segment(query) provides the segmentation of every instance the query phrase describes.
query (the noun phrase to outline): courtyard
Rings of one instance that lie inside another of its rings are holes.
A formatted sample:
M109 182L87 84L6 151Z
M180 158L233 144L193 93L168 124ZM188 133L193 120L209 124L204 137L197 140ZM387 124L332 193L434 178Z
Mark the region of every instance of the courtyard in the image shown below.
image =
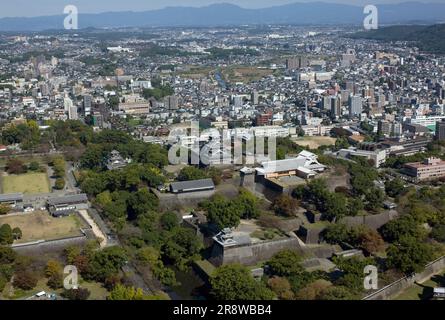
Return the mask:
M81 220L77 215L73 215L61 218L55 218L50 216L48 212L38 211L38 212L19 214L0 216L0 225L4 224L8 224L13 228L17 227L21 229L23 235L22 239L15 241L15 244L24 243L41 240L52 240L75 236L80 236L81 234L80 228L86 227L86 223Z
M49 179L46 173L29 173L17 175L6 175L4 172L1 179L2 192L6 194L9 193L39 194L40 193L50 193L50 187Z

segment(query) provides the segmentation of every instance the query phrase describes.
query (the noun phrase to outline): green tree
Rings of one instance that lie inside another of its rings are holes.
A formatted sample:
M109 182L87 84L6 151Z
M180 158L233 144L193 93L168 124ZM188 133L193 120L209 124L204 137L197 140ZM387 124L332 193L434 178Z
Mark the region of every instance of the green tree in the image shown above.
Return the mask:
M389 267L395 268L408 275L412 273L422 271L427 263L433 260L433 251L431 246L413 237L408 236L404 236L392 245L390 245L387 251L387 263Z
M13 235L12 230L9 224L4 224L0 226L0 245L9 245L13 243L14 239Z
M324 206L325 210L323 213L324 218L330 221L338 220L347 215L348 213L347 200L344 194L336 193L330 193L325 200Z
M62 273L58 273L51 275L48 279L47 283L48 287L49 287L55 290L59 289L63 287L63 277Z
M128 219L132 220L136 219L138 216L151 211L157 211L158 206L159 202L158 198L146 188L138 190L137 192L131 194L128 199Z
M108 190L107 190L103 192L99 194L98 194L95 200L95 203L101 207L102 209L106 207L107 205L111 205L113 201L111 194L112 193Z
M54 188L57 190L63 190L65 187L65 180L62 178L57 178L55 182Z
M426 235L425 229L415 220L413 216L406 214L397 219L391 221L381 227L379 231L382 236L384 240L391 243L396 242L403 237L412 237L420 241L424 239Z
M66 164L65 159L61 156L57 156L52 159L52 164L54 171L54 176L57 178L64 178L65 176L65 172Z
M202 170L198 168L192 166L188 166L183 168L180 172L178 176L178 180L181 181L186 181L195 180L206 179L207 177L206 173Z
M356 240L357 235L351 227L350 229L347 225L339 223L335 223L337 224L332 224L327 227L323 232L323 237L325 241L331 244L339 244L346 243L353 244Z
M110 293L106 300L122 300L120 301L127 300L165 300L168 298L164 294L148 295L144 294L143 290L139 288L129 287L124 286L120 284L117 284Z
M296 252L288 250L284 250L274 255L267 263L271 274L279 276L290 276L294 275L301 274L304 270L300 263L301 263L301 257Z
M14 240L18 240L22 238L22 230L20 228L16 227L12 229L12 235L14 239Z
M375 262L373 258L366 258L354 257L348 258L340 257L336 257L332 260L343 273L342 276L335 280L335 284L340 286L344 286L348 288L352 292L356 293L360 292L363 288L363 272L364 268L368 265L375 265Z
M30 169L28 170L34 171L38 171L40 168L40 164L38 162L34 161L30 163L28 168Z
M124 249L117 247L108 247L94 253L88 265L88 268L84 274L85 279L90 279L98 281L103 281L107 278L118 273L121 267L125 264L127 260L127 256Z
M241 218L246 219L254 219L259 217L260 213L258 204L259 202L258 198L253 194L251 192L244 188L240 188L238 197L235 200L236 205L239 205L242 213Z
M383 191L379 188L371 188L371 189L367 191L365 195L366 205L365 204L366 209L375 211L379 208L381 208L385 199L385 195Z
M216 194L211 200L205 201L200 205L207 211L207 214L209 221L217 225L219 229L237 227L240 222L240 218L242 214L242 209L236 202L227 200L222 195Z
M402 194L405 189L404 183L403 180L397 177L398 178L392 179L394 180L389 180L385 182L385 190L389 197L395 197L401 194Z
M172 212L167 212L163 214L160 219L161 224L164 229L170 231L175 228L179 226L179 221L177 216L176 213Z
M445 225L443 224L438 224L440 225L435 225L432 230L430 236L437 241L441 242L445 242Z
M4 215L8 214L11 210L11 207L7 205L1 204L0 205L0 215Z
M12 248L5 246L0 246L0 265L4 265L13 263L15 260L17 256L17 254Z
M274 293L261 282L257 282L251 275L248 269L243 266L234 264L236 265L226 265L216 269L210 279L211 289L212 296L218 300L270 300L274 298Z
M352 292L349 288L342 286L332 286L323 291L320 297L321 300L356 300L358 299L357 295Z
M162 252L164 257L172 262L176 266L181 269L184 269L187 264L193 260L202 248L202 243L197 237L195 233L192 229L180 227L177 227L172 230L169 235L162 248Z

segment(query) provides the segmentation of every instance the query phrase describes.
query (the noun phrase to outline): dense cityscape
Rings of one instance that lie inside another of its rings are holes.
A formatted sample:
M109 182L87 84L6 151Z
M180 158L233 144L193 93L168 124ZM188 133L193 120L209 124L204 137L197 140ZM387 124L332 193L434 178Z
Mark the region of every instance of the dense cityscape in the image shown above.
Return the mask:
M0 300L425 300L445 298L445 54L424 50L410 40L386 41L362 37L363 26L305 26L277 24L209 27L127 27L0 33ZM75 271L78 280L72 287L66 286L67 266ZM378 271L378 284L372 276L369 266Z

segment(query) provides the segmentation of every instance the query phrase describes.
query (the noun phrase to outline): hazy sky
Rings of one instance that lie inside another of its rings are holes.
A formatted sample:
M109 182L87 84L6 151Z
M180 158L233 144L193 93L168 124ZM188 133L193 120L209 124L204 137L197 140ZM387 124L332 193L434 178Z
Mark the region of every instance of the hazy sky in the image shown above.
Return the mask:
M304 1L292 0L0 0L0 17L29 16L34 16L62 14L64 6L70 4L76 5L81 13L91 13L111 11L123 11L127 10L136 11L140 11L163 8L167 6L202 6L220 2L233 3L247 8L268 7L273 5L277 5L298 2L312 2L309 0ZM317 0L324 2L345 3L358 5L405 2L402 0ZM445 0L425 0L421 2L445 2Z

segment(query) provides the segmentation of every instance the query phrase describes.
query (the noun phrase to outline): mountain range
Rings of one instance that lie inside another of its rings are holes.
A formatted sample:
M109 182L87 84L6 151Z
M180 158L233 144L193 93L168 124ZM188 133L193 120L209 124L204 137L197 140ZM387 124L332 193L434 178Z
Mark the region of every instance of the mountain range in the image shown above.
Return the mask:
M163 9L140 12L109 12L93 14L79 14L79 28L142 27L158 26L162 27L171 26L216 26L266 24L326 25L339 24L348 25L352 24L357 25L361 24L364 18L363 7L352 5L316 2L298 3L256 9L250 9L242 8L236 5L224 3L211 5L203 7L167 7ZM406 3L378 5L379 13L379 23L384 24L429 24L445 22L445 4L435 3L405 2ZM50 29L63 29L63 21L67 15L61 15L34 17L13 17L0 19L0 31L40 31Z
M439 25L423 26L408 25L400 26L392 26L381 28L377 30L356 33L352 35L349 37L385 41L406 41L411 42L422 51L430 53L443 54L445 53L445 24L437 24Z

